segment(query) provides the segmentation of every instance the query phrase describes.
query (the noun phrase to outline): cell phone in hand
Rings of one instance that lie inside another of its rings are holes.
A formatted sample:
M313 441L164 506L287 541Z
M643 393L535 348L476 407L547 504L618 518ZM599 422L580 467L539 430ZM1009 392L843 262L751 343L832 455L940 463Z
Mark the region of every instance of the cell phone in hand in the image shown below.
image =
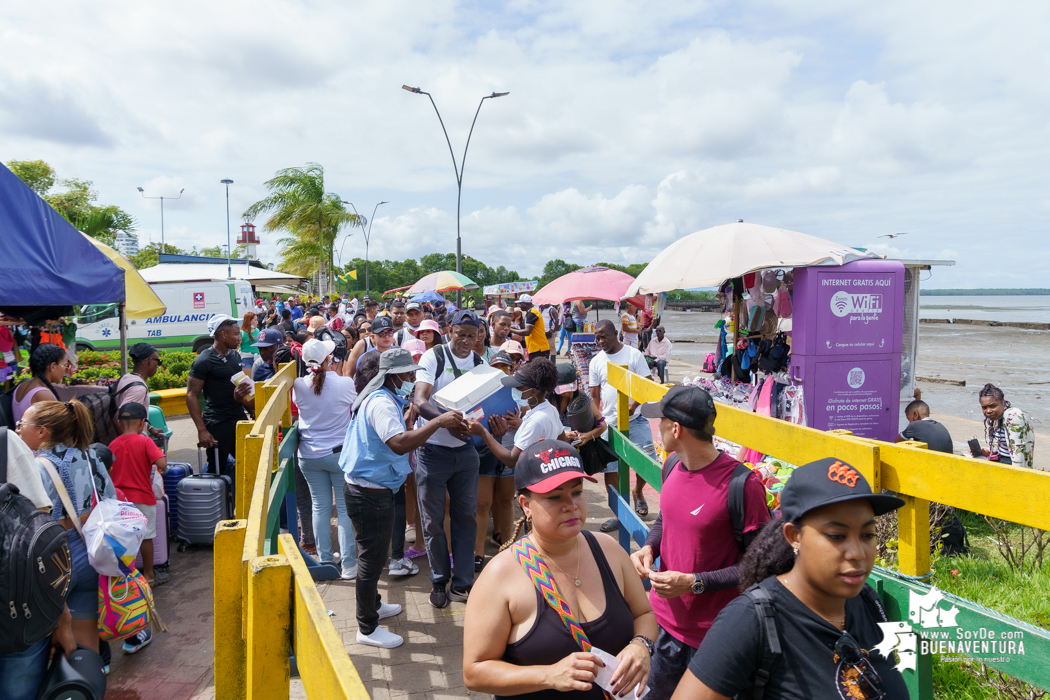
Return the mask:
M972 439L967 442L973 457L983 457L983 452L979 441L976 437Z
M584 440L580 439L578 439L571 442L572 447L573 446L578 446L582 444Z

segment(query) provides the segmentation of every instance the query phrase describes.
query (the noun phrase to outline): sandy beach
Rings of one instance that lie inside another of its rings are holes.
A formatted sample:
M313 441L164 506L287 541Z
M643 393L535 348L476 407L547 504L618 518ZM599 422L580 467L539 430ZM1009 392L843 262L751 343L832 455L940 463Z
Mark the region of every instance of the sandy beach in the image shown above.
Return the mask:
M1036 433L1036 459L1040 464L1050 459L1050 370L1044 358L1050 357L1050 332L997 327L938 324L921 324L917 375L965 380L966 386L955 386L919 381L923 399L930 405L932 415L949 429L960 453L968 439L978 436L984 444L984 428L977 395L984 384L990 382L1000 387L1010 402L1025 411L1031 417ZM674 343L669 371L672 382L700 372L704 356L713 350L718 337L713 325L720 317L714 313L668 311L662 316L668 338Z

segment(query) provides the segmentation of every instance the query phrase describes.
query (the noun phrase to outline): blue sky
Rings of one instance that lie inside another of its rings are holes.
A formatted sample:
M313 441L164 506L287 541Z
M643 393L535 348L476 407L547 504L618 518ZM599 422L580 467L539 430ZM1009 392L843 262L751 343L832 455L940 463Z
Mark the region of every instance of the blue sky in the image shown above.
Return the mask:
M404 82L433 92L459 157L479 97L497 89L511 95L485 103L474 132L464 180L462 225L465 253L531 275L551 256L578 262L644 262L679 236L741 218L906 257L955 259L957 267L937 270L927 285L956 287L1047 286L1046 236L1050 215L1050 48L1050 10L1045 3L779 1L755 2L543 2L297 3L269 2L183 3L176 7L57 1L9 7L0 19L0 160L45 158L64 176L93 180L103 202L120 204L138 219L142 241L159 238L159 206L138 197L137 185L153 195L187 193L165 210L167 240L187 248L225 243L224 176L234 179L230 200L235 215L264 194L263 184L277 169L316 161L325 166L329 187L369 215L376 201L387 200L374 221L371 257L399 259L455 249L456 188L448 150L428 100L399 89ZM263 259L277 260L277 234L263 232ZM908 231L891 243L880 234Z

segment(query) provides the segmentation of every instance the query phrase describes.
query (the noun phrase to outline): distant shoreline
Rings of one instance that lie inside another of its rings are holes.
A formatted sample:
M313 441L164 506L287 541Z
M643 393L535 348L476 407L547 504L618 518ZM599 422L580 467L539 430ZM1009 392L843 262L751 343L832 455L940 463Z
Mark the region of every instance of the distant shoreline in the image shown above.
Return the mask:
M1050 296L1050 289L1044 288L1010 289L1008 288L989 288L985 289L920 289L920 296Z

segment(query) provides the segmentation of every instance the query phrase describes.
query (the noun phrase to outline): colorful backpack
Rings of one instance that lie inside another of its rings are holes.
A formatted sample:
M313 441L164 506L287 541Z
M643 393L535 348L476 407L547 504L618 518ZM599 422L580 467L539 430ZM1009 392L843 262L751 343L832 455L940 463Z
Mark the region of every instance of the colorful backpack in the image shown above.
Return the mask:
M709 352L706 356L702 367L702 371L706 373L714 373L716 370L716 358L715 353Z

